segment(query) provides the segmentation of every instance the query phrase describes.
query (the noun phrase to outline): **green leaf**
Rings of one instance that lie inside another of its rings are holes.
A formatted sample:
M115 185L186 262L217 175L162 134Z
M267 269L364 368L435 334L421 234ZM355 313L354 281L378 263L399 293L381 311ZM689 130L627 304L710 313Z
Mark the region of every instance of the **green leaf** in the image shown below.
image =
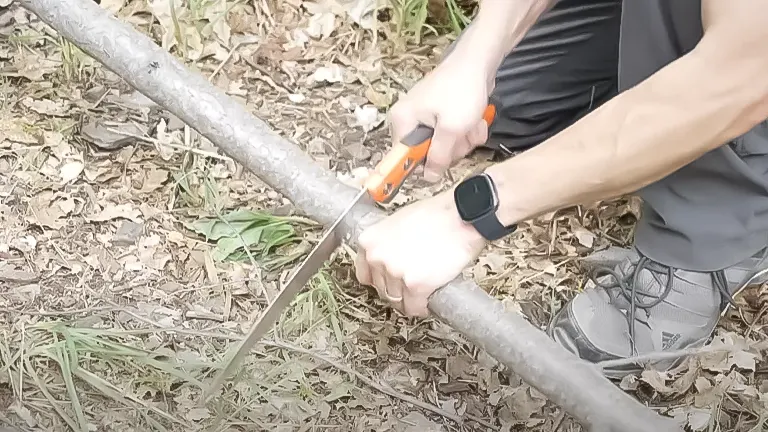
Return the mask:
M258 244L262 237L263 232L263 228L259 226L246 230L239 235L241 236L221 238L217 243L217 247L213 254L213 258L217 260L224 260L240 248L250 248L253 246Z
M263 265L274 268L275 264L285 264L296 259L295 253L289 253L289 256L281 256L276 259L273 255L281 247L298 241L295 228L291 223L296 218L280 217L263 212L241 209L222 215L218 218L207 218L184 224L191 230L216 243L216 248L212 254L213 259L217 261L247 259L250 252Z

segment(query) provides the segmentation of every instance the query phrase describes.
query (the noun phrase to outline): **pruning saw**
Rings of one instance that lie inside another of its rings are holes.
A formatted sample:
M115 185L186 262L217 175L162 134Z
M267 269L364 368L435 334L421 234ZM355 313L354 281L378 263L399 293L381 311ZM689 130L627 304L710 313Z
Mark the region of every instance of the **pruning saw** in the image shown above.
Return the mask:
M232 356L227 360L225 365L203 395L206 404L223 384L224 380L236 369L251 349L271 328L284 310L341 243L341 238L337 232L343 220L355 205L368 193L378 203L388 203L394 198L405 181L412 173L416 167L424 162L429 150L434 132L432 127L421 124L399 141L395 143L392 148L378 164L366 180L362 188L324 234L322 238L291 276L281 291L253 325ZM495 118L496 110L494 104L488 104L482 117L489 126Z

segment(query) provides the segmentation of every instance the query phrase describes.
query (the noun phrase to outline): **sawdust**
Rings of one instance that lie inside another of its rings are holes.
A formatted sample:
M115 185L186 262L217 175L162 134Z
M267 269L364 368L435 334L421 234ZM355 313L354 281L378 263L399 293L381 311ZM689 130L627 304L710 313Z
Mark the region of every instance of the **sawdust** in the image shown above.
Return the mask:
M261 344L220 396L206 407L197 405L202 389L231 347L277 291L277 286L317 239L322 228L295 215L289 202L221 154L206 140L61 39L22 9L0 8L5 33L17 36L0 42L0 69L3 75L0 120L0 306L4 327L0 341L0 421L23 430L275 430L433 431L486 430L578 431L579 427L508 370L437 320L412 321L397 316L355 282L349 256L341 249L280 320L271 337L293 344ZM447 38L424 33L416 46L395 34L399 18L372 12L374 1L190 2L159 0L102 0L101 6L145 32L290 139L347 182L357 185L389 145L385 110L433 65ZM577 258L610 245L628 245L639 210L638 200L629 198L561 211L524 224L515 236L497 243L465 272L493 295L540 326L584 285ZM766 339L768 296L764 288L744 293L719 330L718 343L739 346L737 350L694 357L670 373L645 372L620 383L623 388L685 423L693 430L756 431L765 426L768 408L768 370L754 344ZM388 209L425 197L449 184L430 185L413 177ZM481 151L451 170L456 180L491 162L488 154Z

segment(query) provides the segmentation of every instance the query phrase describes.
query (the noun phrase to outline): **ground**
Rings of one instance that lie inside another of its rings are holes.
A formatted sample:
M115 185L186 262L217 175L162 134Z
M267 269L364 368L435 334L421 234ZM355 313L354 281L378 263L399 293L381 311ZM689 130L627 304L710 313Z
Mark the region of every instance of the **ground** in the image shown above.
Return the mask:
M438 320L409 320L396 315L354 279L348 248L341 248L283 315L276 327L245 361L244 370L228 382L223 393L206 405L200 402L201 388L322 232L322 227L303 216L284 199L170 113L155 105L27 12L0 0L0 68L2 72L0 133L0 425L22 431L251 431L455 431L577 431L581 428L513 374ZM152 38L350 183L378 161L388 145L386 109L436 63L440 53L472 11L470 2L402 0L376 13L364 14L371 1L101 0L100 5ZM523 224L517 234L489 249L467 273L492 295L540 327L585 284L578 258L610 245L629 245L641 203L629 197L565 210ZM756 432L768 428L768 366L753 347L766 341L768 292L757 287L736 299L739 306L723 319L715 342L738 348L696 356L672 373L647 372L623 381L621 387L662 412L686 422L691 430ZM444 185L427 186L413 179L390 209L429 195ZM483 152L465 160L450 172L456 179L490 160Z

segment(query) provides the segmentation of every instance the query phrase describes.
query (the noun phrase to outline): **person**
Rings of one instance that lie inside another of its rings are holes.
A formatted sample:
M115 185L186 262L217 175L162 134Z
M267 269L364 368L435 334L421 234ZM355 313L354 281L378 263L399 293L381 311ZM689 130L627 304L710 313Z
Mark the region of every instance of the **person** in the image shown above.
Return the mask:
M768 16L768 0L725 2L718 0L480 0L477 15L450 48L449 54L390 109L393 138L399 139L421 122L435 129L422 176L436 182L452 164L481 145L508 157L432 197L411 203L361 232L355 267L359 283L371 286L398 311L409 317L426 317L429 295L462 273L489 243L512 233L519 222L565 207L637 193L643 201L642 215L635 228L633 248L623 250L621 259L592 273L590 283L554 316L547 330L551 338L581 358L594 362L699 346L707 342L736 294L746 286L764 281L768 266ZM490 128L480 118L490 99L498 108ZM619 378L639 370L637 365L606 370L608 377ZM675 361L661 359L653 365L662 370L671 368Z

